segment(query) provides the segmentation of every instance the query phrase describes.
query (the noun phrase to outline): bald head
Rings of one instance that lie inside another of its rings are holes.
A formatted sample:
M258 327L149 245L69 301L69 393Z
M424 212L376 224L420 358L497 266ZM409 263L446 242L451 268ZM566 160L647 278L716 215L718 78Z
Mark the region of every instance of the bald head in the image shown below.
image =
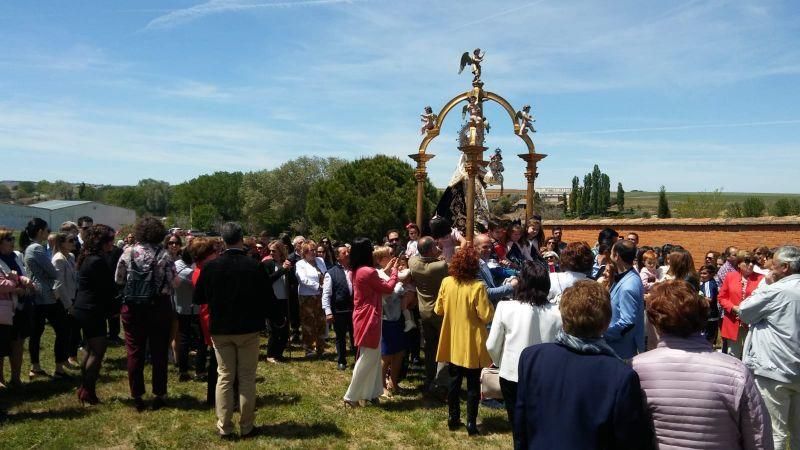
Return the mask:
M492 245L492 241L490 237L486 235L481 234L474 237L473 245L479 254L481 259L488 260L490 257L493 249Z
M429 236L424 236L418 240L417 248L420 254L424 257L429 257L436 256L436 247L435 242L433 238Z

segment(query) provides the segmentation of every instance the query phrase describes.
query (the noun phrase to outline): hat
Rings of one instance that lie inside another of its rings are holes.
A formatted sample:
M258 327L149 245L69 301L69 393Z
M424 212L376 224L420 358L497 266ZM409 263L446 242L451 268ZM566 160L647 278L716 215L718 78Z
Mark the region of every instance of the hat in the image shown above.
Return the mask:
M547 251L542 254L543 258L554 257L557 259L559 259L559 257L557 253L553 251Z

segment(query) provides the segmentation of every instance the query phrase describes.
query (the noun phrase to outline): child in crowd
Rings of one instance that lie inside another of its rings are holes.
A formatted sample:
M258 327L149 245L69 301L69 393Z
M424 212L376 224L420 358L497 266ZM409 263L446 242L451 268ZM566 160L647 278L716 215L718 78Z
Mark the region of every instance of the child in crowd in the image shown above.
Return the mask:
M639 274L644 288L644 292L648 294L652 287L657 281L657 270L658 258L654 251L647 251L641 256L645 266L641 269Z

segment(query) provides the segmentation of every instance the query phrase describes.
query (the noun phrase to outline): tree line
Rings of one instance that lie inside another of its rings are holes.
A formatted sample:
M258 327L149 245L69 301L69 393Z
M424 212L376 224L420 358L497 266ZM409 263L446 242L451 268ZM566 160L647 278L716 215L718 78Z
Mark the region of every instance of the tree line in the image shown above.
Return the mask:
M239 221L252 233L267 231L274 235L284 231L330 236L335 239L348 240L358 236L368 236L376 240L386 230L416 219L416 185L413 166L395 157L379 156L349 161L338 158L301 157L288 161L273 169L250 172L216 172L173 185L161 180L143 179L133 186L93 186L82 183L77 186L63 181L20 182L13 193L10 189L8 199L39 196L51 199L89 200L136 210L137 214L165 217L168 225L207 231L212 230L225 221ZM430 218L439 195L430 180L426 180L424 202L425 216Z

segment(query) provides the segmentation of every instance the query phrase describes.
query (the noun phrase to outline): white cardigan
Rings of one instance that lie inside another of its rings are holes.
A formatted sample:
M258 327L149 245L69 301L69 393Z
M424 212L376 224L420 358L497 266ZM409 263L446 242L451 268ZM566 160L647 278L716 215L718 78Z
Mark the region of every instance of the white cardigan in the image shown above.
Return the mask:
M534 344L553 342L558 332L562 327L561 316L557 304L549 302L543 306L537 306L524 303L514 300L500 301L496 309L487 342L487 349L495 365L499 366L499 376L509 381L518 382L517 372L520 354L526 348Z
M298 294L304 296L312 296L319 295L322 285L319 274L325 274L327 270L323 258L315 257L316 268L304 259L298 260L295 266L295 270L298 281Z

